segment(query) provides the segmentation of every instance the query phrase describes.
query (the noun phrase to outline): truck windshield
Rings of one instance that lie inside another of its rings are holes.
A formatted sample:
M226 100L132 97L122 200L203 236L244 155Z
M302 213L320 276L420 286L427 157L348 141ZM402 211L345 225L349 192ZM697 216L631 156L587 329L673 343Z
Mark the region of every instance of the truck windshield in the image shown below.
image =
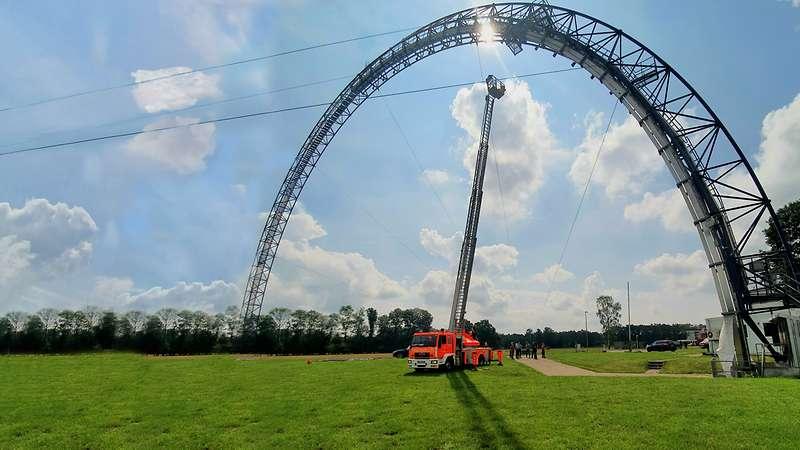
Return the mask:
M435 346L435 336L429 335L417 335L413 337L411 345L414 346Z

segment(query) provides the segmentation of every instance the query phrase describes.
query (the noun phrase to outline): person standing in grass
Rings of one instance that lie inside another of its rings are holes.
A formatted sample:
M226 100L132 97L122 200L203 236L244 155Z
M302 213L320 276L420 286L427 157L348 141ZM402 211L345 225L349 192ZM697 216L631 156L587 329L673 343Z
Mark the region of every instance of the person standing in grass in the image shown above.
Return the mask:
M515 343L513 342L511 342L509 351L509 355L511 359L515 359L514 351L515 349Z
M542 359L546 359L545 352L546 347L544 343L541 343L540 345L541 349L541 353Z
M519 359L522 351L522 347L521 343L517 342L516 345L516 354L518 359Z
M532 346L532 357L534 360L538 359L537 356L537 345L535 342Z

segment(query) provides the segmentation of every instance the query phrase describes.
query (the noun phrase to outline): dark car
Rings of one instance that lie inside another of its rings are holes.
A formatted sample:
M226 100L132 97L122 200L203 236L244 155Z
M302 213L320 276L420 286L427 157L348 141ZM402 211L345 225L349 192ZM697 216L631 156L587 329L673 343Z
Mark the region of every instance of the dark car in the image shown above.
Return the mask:
M646 346L646 350L649 352L654 351L677 351L678 345L674 341L668 340L658 340Z
M395 358L406 358L408 357L409 349L408 347L400 349L399 349L392 352L392 356Z

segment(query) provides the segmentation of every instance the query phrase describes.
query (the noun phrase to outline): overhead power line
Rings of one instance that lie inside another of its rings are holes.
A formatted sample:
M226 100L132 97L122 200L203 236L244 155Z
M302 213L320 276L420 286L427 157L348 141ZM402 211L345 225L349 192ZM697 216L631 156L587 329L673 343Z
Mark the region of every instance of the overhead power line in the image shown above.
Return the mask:
M377 33L304 47L246 59L232 61L227 63L207 66L167 75L157 77L145 80L129 82L105 87L71 93L39 100L28 103L8 106L0 108L0 112L22 109L53 102L99 93L106 92L122 88L131 87L144 84L176 77L184 76L200 72L214 70L271 59L321 48L332 46L410 31L417 29L417 27L410 27L386 32Z
M19 145L28 144L36 141L49 134L74 132L114 126L138 121L151 119L169 115L173 115L189 111L255 98L263 96L295 90L353 78L353 75L347 75L316 81L303 83L234 97L192 105L187 107L155 113L143 114L137 116L115 121L103 123L86 127L80 127L68 129L53 129L40 133L39 136L3 146L2 150Z
M242 119L272 115L281 113L329 106L334 102L317 103L276 109L204 120L193 123L160 127L155 128L123 132L67 141L0 152L0 157L4 157L19 154L53 149L94 142L161 132L171 130L224 122ZM419 93L465 86L483 82L483 80L443 85L425 88L373 95L369 99L379 98ZM570 71L581 69L579 68L560 69L501 78L504 80L516 78L524 78Z

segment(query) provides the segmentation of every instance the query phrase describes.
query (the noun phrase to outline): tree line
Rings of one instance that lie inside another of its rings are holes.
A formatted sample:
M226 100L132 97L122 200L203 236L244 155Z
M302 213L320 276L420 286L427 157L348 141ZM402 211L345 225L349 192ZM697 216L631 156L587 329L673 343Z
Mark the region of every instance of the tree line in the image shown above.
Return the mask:
M48 307L34 314L11 312L0 318L0 353L63 353L105 350L118 350L167 355L220 353L307 354L387 352L406 347L416 331L431 331L433 315L421 308L397 309L381 315L373 308L355 308L346 304L335 313L325 314L312 310L275 308L245 328L239 321L239 308L231 307L219 314L164 308L151 315L137 310L121 313L90 307L79 310L56 310ZM571 347L577 344L585 345L587 334L582 330L556 331L549 327L508 334L499 333L487 319L473 324L467 321L466 326L481 343L497 348L506 348L513 342L536 344L541 343L549 347ZM632 331L643 344L659 339L681 339L692 324L634 325ZM605 341L602 333L588 332L589 346L599 346ZM627 340L627 329L618 326L614 331L614 340ZM251 330L242 334L241 329Z

